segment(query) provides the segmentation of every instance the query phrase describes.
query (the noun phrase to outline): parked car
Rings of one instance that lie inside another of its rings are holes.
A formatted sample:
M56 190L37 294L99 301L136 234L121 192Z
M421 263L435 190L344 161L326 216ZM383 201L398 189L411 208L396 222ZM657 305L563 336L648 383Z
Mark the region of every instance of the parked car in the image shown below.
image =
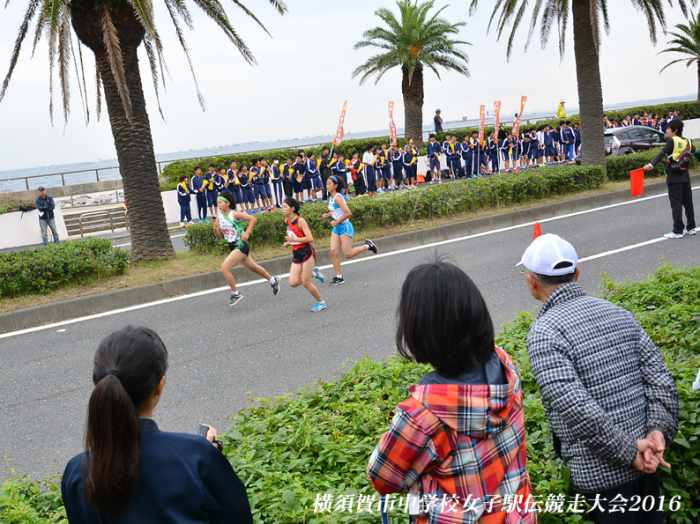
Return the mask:
M606 155L617 156L643 151L662 146L665 140L665 135L661 131L645 126L633 126L608 129L605 130L605 141Z

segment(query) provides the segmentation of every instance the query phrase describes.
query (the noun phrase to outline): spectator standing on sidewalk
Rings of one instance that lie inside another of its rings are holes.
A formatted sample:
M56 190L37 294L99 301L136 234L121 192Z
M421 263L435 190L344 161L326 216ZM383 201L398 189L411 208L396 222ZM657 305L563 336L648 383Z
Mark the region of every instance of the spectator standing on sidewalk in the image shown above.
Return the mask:
M565 106L565 100L562 99L559 104L557 108L557 116L560 120L565 119L566 119L567 115L566 109Z
M652 170L663 158L667 159L665 171L669 198L672 211L673 229L664 235L666 238L677 239L683 238L684 234L696 235L697 231L695 220L690 177L687 169L680 166L679 157L687 150L693 150L692 142L682 137L684 124L679 118L669 121L666 131L667 140L664 146L654 159L644 167L645 171ZM682 212L684 207L687 221L684 227Z
M55 208L55 203L52 197L47 194L44 186L40 186L38 189L38 196L36 199L35 203L39 213L39 222L42 234L42 238L44 246L48 246L47 228L50 228L53 236L53 243L59 243L59 237L56 225L54 212Z
M527 350L551 430L555 452L570 468L570 485L573 492L588 499L594 507L587 517L596 524L663 523L663 511L659 511L659 481L658 464L669 466L663 459L663 450L672 443L678 430L679 400L677 388L660 352L632 314L607 301L587 296L577 282L580 272L576 250L570 243L556 235L548 234L539 237L526 249L521 261L525 268L527 285L532 295L544 303L527 339ZM624 515L609 511L620 497L629 500L637 495L642 500L654 499L652 510Z
M442 125L443 121L443 120L440 115L441 115L441 110L437 108L436 113L434 118L435 132L436 134L443 131Z
M325 203L329 197L327 192L326 185L327 180L332 174L331 166L332 162L332 157L330 154L328 147L324 146L322 150L321 162L319 168L323 185L322 190L322 198Z

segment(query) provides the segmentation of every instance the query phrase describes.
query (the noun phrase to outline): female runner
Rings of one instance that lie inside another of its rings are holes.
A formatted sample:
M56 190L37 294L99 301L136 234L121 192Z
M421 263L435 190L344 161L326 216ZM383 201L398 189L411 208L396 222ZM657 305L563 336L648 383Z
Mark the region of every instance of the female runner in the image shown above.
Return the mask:
M333 228L331 240L331 256L336 275L329 285L337 285L345 283L341 270L339 254L341 245L345 259L350 259L367 250L377 253L377 247L371 240L367 239L364 245L353 248L352 245L354 233L354 229L348 218L353 215L346 203L346 198L343 192L346 188L345 180L332 174L327 180L326 187L329 195L328 206L330 212L323 215L325 219L332 218L331 224Z
M214 223L214 231L217 238L223 237L228 241L231 252L221 266L221 271L231 288L231 293L229 307L236 304L244 297L237 289L234 278L231 271L237 264L241 263L250 270L258 274L270 282L274 296L280 292L280 282L278 277L273 277L262 267L255 263L249 254L248 238L256 223L256 218L244 213L235 211L235 200L231 192L226 191L219 194L217 204L220 212ZM242 221L249 221L248 228L244 231Z
M285 238L284 247L293 247L293 257L289 280L291 287L297 287L302 283L317 301L311 312L318 312L326 308L327 304L322 298L317 288L311 281L312 275L322 283L326 280L317 268L315 268L316 254L311 244L313 237L306 220L298 215L301 205L298 201L292 198L287 198L282 205L282 212L286 219L287 227L287 234Z

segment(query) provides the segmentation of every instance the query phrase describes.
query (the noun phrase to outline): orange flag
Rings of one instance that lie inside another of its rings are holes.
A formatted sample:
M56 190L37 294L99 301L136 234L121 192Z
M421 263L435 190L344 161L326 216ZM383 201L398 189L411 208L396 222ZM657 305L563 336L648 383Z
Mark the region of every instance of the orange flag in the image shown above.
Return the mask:
M630 172L631 182L631 197L633 198L640 195L644 193L644 169L640 168Z
M391 141L392 145L397 144L397 132L393 117L394 102L390 101L388 106L389 112L389 125Z
M344 121L346 113L347 101L345 101L342 110L335 138L333 142L334 146L340 145L344 137Z

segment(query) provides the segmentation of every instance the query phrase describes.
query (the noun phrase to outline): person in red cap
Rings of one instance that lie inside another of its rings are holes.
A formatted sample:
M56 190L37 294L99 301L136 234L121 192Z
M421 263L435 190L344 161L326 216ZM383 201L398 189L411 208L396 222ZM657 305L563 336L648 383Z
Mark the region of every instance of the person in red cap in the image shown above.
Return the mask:
M677 388L660 352L632 314L607 301L587 296L577 282L580 275L576 250L570 243L554 234L546 234L536 238L526 250L520 263L525 267L527 285L532 295L544 304L531 328L527 341L527 350L551 430L555 452L570 468L570 487L573 492L588 499L593 507L587 518L598 524L643 522L647 524L663 524L663 504L660 500L658 464L669 466L663 458L664 449L673 441L678 430L679 400ZM635 497L654 500L652 509L641 508L634 520L626 520L610 509L620 497L629 500Z

